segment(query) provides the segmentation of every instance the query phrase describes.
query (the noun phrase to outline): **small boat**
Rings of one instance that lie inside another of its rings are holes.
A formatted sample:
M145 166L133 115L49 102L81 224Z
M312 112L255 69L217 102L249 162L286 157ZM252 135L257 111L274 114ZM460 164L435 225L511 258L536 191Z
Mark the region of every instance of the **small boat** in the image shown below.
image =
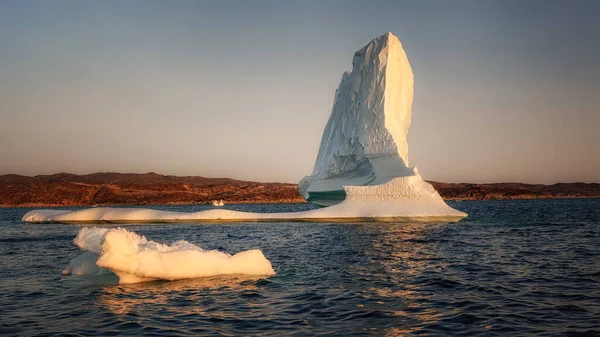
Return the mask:
M224 206L224 204L223 200L215 200L212 202L212 206L219 207Z

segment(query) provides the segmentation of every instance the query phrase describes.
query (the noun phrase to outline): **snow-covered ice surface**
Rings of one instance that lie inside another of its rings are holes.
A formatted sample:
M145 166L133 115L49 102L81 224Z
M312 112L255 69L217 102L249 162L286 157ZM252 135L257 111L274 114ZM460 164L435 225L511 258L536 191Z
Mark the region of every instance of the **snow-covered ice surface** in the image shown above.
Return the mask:
M416 168L408 166L408 147L406 139L410 124L414 77L407 57L398 38L390 32L373 40L354 55L352 71L344 73L336 93L332 112L324 131L312 175L303 178L299 183L299 191L307 200L329 207L302 212L286 213L255 213L218 209L189 213L127 208L93 208L76 211L36 210L26 213L22 221L32 222L90 223L97 222L125 223L144 222L167 222L270 221L433 221L456 221L468 215L448 206L431 185L422 180Z
M271 264L264 256L260 250L250 250L231 255L215 250L207 251L186 241L181 240L168 245L150 241L145 237L121 228L109 229L105 228L81 228L74 240L75 244L84 251L81 255L73 259L65 269L62 274L87 275L107 274L109 270L118 275L120 283L137 283L160 279L167 280L175 280L210 276L238 274L260 276L266 276L275 274Z

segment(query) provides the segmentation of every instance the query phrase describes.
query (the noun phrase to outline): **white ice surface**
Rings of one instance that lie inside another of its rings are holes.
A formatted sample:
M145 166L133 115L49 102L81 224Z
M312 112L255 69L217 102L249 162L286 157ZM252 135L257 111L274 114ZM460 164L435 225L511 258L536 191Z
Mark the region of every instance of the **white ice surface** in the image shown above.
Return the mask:
M145 237L121 228L110 229L102 228L82 228L73 242L85 252L72 260L63 272L64 274L87 275L105 273L108 269L117 275L120 283L136 283L159 279L172 280L235 274L266 276L275 274L271 264L264 256L260 250L249 250L233 255L214 250L208 251L186 241L181 240L168 245L147 240Z

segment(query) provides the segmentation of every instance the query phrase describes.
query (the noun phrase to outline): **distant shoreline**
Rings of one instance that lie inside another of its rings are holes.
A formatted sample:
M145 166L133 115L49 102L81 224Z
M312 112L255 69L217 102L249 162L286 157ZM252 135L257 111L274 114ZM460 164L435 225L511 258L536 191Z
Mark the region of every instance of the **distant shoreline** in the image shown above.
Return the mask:
M81 175L60 173L51 175L43 175L32 177L13 174L0 175L0 208L19 207L112 206L193 205L209 204L214 200L222 200L227 204L292 203L306 202L297 191L297 184L252 182L225 178L209 178L197 176L172 176L149 173L144 174L100 173ZM476 200L550 199L567 198L600 198L600 183L560 183L549 185L514 183L473 184L467 183L445 183L429 181L445 200L461 201Z
M208 205L211 203L187 203L183 203L141 204L108 204L102 205L98 204L92 205L70 205L48 204L14 205L6 205L0 204L0 209L15 208L32 208L47 207L51 208L68 207L122 207L137 206L141 207L162 206L189 206ZM569 199L596 199L600 198L593 196L589 197L571 196L572 197L567 196L565 197L539 197L529 198L497 199L445 199L443 200L452 202L473 201L495 201L518 200L546 200ZM231 205L256 204L283 204L308 203L305 201L290 202L284 201L260 202L246 201L248 202L233 202L225 204Z

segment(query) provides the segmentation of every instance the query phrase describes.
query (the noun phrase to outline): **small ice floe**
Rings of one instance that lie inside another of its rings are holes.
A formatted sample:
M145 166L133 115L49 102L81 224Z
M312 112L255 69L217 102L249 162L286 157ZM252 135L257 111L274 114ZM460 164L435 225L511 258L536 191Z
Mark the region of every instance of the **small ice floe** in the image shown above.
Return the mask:
M238 274L243 275L267 276L276 274L270 262L260 250L248 250L232 255L215 250L205 250L182 239L171 244L163 244L148 240L144 236L119 228L81 228L73 242L83 250L83 254L73 259L63 271L63 274L86 275L99 275L111 271L119 277L119 283L136 283L157 280L174 280L213 276Z

